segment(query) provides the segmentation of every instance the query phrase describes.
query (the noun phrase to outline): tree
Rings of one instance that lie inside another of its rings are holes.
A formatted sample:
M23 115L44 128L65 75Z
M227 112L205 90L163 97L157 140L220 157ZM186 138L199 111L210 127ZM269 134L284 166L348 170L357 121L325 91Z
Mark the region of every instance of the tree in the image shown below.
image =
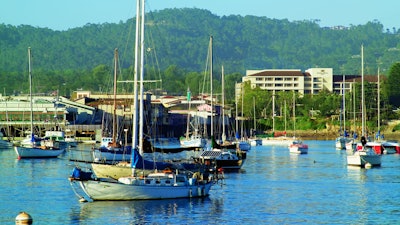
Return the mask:
M400 88L399 90L398 85L400 82L400 63L396 63L392 65L389 71L388 78L387 86L386 90L389 101L389 104L394 105L392 106L399 107L400 105Z

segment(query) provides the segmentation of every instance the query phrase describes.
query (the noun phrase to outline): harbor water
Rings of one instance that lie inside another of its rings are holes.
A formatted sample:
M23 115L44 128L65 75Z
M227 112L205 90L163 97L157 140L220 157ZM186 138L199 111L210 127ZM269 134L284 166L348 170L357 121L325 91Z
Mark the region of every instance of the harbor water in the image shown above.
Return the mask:
M112 201L80 203L67 180L75 163L68 161L68 152L59 158L51 159L17 159L15 152L11 149L0 150L1 165L0 180L0 224L15 224L15 218L22 211L29 213L35 224L196 224L397 224L400 213L400 156L396 154L382 156L382 166L369 169L346 166L346 151L335 149L334 141L311 141L305 141L309 146L308 154L302 155L290 154L286 146L258 146L252 148L242 169L238 172L225 174L225 182L213 186L209 197L200 199L182 199L139 201ZM80 149L90 148L90 146L79 145Z

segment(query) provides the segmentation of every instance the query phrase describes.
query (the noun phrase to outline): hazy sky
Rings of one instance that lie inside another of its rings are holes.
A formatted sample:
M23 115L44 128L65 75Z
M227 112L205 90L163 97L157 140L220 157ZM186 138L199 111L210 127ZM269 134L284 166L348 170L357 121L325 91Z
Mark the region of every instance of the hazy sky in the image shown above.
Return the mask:
M193 8L206 9L219 16L226 15L247 15L264 16L269 18L295 20L301 20L320 19L320 26L328 26L343 25L343 26L364 24L370 21L377 20L383 24L385 28L393 29L393 27L400 28L400 0L382 0L378 1L372 0L146 0L146 11L151 11L160 10L166 8L181 8L186 7ZM0 23L6 24L17 25L25 24L37 27L45 27L56 30L66 30L70 28L79 27L89 23L117 23L120 21L125 21L129 18L135 17L135 12L136 0L1 0L0 11Z

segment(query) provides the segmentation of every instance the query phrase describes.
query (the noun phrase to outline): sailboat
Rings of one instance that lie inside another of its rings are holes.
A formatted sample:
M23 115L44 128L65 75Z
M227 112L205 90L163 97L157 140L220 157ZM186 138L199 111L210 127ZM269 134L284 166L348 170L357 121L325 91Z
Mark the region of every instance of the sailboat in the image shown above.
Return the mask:
M360 148L358 145L356 151L347 155L347 164L350 166L356 166L365 167L380 166L381 164L381 155L376 154L375 150L371 147L366 146L367 142L367 139L365 135L365 107L364 84L364 71L363 48L363 44L361 47L361 72L362 86L361 84L362 89L361 94L362 94L361 98L362 114L362 132L361 143Z
M257 137L256 134L256 119L255 102L255 97L253 97L253 114L254 114L253 118L254 126L253 131L250 138L249 139L250 145L253 146L258 146L262 145L262 139Z
M303 143L301 140L295 138L295 134L294 137L293 141L289 144L288 148L290 153L303 154L307 154L308 152L308 145ZM293 120L294 132L296 131L296 127L295 126L296 122L295 105L295 94L293 91Z
M336 138L335 143L335 145L336 149L341 150L346 149L346 144L351 144L352 139L347 136L349 136L346 130L346 118L345 92L345 76L343 73L342 92L342 104L340 116L340 136Z
M186 136L181 138L180 141L181 146L185 147L204 148L207 143L206 138L205 140L199 132L199 123L195 121L195 125L192 125L190 121L191 97L191 93L189 89L188 89L187 93L188 109L187 123ZM191 128L194 130L191 135L190 133L190 125L194 126Z
M132 200L155 199L186 198L201 197L208 196L210 190L213 184L213 176L206 172L204 173L197 172L190 175L170 170L156 171L146 175L143 174L138 176L135 169L138 168L141 154L143 154L142 144L143 134L143 123L139 122L143 120L143 54L144 48L143 44L144 30L144 0L137 0L136 36L135 49L134 98L135 109L133 115L133 121L132 144L135 148L131 155L131 166L132 172L130 176L125 177L121 177L117 180L108 178L101 178L93 179L91 173L81 171L79 168L75 168L69 179L73 188L76 183L90 200L96 201L99 200ZM82 202L87 199L83 196L80 196ZM138 102L138 92L142 96ZM140 81L138 82L138 74L140 74ZM138 83L140 87L138 91Z
M262 139L262 145L267 146L271 145L286 146L290 145L295 138L296 137L287 137L286 132L286 117L287 119L286 112L286 100L284 103L284 120L285 128L283 132L276 133L275 128L275 119L276 115L275 108L275 92L274 90L272 97L272 134L267 136Z
M57 157L63 153L66 149L59 147L59 142L52 140L44 140L39 138L34 135L33 122L33 107L32 84L32 80L31 57L31 48L28 48L28 60L29 70L30 100L30 129L31 133L27 140L21 142L21 146L15 146L14 148L17 155L18 159L25 158L46 158Z
M239 135L238 122L238 116L236 115L236 143L238 143L239 149L242 151L249 151L251 150L251 146L250 141L246 138L244 138L244 129L243 125L244 123L242 119L240 124L241 126L240 133ZM244 98L244 88L242 85L242 99L241 110L242 114L243 114ZM237 103L236 105L236 112L237 114ZM243 115L242 116L243 119Z
M247 151L242 151L239 147L239 142L234 143L224 143L220 144L216 143L214 136L213 125L214 127L213 120L213 98L211 98L211 114L210 118L211 122L211 147L204 150L198 158L195 158L196 161L202 164L209 165L215 165L216 169L235 170L239 170L243 165L245 161L247 155ZM212 84L213 68L213 55L212 51L213 43L213 38L214 37L210 36L209 46L210 64L210 76L211 96L213 96Z
M93 158L96 163L100 161L104 162L111 161L115 162L116 161L121 161L129 159L131 154L131 150L132 150L131 146L123 146L117 142L116 134L117 130L117 126L116 122L117 118L116 111L116 92L118 60L118 49L114 49L114 77L113 106L112 133L112 137L102 137L102 141L101 146L93 151Z

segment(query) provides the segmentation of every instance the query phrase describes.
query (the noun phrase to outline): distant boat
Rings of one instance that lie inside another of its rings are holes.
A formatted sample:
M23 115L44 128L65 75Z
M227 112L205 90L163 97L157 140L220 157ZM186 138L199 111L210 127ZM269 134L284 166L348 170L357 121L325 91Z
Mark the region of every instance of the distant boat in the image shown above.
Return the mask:
M295 134L292 141L288 146L289 150L290 153L303 154L307 154L308 152L308 145L303 143L302 141L295 138ZM295 126L296 122L295 105L295 93L293 93L293 118L294 134L296 130Z
M382 141L383 150L383 154L391 154L400 153L400 144L395 140L384 140L386 141Z
M335 145L336 149L341 150L346 149L346 144L352 140L351 138L348 138L348 134L346 130L346 117L345 90L345 75L343 75L342 88L342 98L340 118L340 135L335 140Z
M17 155L18 159L25 158L44 158L57 157L62 154L65 150L65 148L60 147L59 142L55 140L51 140L41 139L36 138L33 132L33 108L32 85L32 81L31 58L31 50L32 49L28 48L29 75L30 97L30 128L31 133L27 142L23 142L21 146L15 146L14 148Z
M4 149L12 147L12 142L8 141L7 141L3 139L4 137L2 132L0 132L0 149Z
M303 143L301 142L303 141L295 140L288 146L289 150L290 153L303 154L307 154L308 152L308 145Z
M189 89L188 88L187 95L188 107L187 124L186 133L185 137L181 137L180 140L180 144L184 147L204 148L207 142L202 136L199 132L199 125L198 118L194 121L193 125L190 120L191 98L191 93ZM192 124L192 128L191 130L190 128ZM192 130L192 134L190 131Z

